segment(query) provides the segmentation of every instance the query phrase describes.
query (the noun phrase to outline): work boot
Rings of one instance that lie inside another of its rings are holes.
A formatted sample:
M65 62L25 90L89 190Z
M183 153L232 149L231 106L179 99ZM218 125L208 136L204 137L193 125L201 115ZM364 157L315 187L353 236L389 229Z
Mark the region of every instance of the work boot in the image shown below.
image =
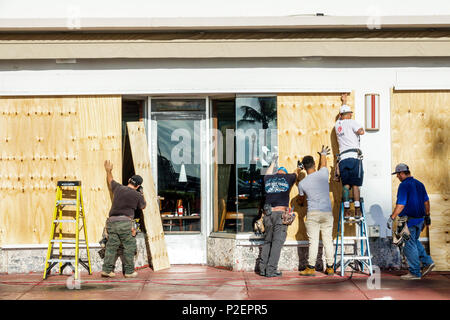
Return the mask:
M409 272L406 274L401 276L400 278L403 280L420 280L421 278L420 276L416 276L412 274Z
M130 274L126 274L124 275L126 279L127 278L133 278L137 277L138 274L135 270L134 272Z
M300 272L300 275L305 276L315 276L315 268L312 266L307 266L306 269Z
M346 218L350 217L351 212L350 214L350 208L344 208L344 217Z
M325 273L326 275L330 276L334 275L334 270L333 266L329 266L327 265Z
M360 207L355 207L355 218L358 219L362 216L361 210Z
M102 277L111 277L109 278L115 277L115 273L114 272L110 272L108 273L104 271L102 271L101 274Z
M282 272L278 270L273 273L269 274L265 274L266 277L278 277L282 276Z
M432 271L432 270L435 266L435 264L433 263L429 265L422 268L422 277L423 277Z

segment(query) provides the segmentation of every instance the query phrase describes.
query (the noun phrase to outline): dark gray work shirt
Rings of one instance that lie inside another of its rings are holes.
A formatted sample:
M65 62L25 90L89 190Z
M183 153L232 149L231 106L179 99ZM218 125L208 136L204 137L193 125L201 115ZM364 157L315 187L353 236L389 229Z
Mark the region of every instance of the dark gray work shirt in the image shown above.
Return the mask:
M143 209L146 205L145 199L141 193L127 186L122 185L113 180L111 183L111 187L113 194L113 200L111 208L109 214L109 221L115 221L130 220L134 219L134 214L136 209Z

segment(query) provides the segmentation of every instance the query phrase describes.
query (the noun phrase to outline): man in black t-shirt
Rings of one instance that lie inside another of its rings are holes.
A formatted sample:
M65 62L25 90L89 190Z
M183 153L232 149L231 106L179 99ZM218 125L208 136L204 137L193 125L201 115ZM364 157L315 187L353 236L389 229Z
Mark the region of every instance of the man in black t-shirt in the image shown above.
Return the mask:
M288 174L287 170L283 167L279 167L275 174L267 174L264 178L264 184L266 196L265 206L270 206L271 210L265 212L264 220L265 234L265 238L261 253L261 258L259 266L259 271L261 276L272 277L281 276L281 272L277 270L279 260L282 247L285 241L287 233L287 225L282 224L282 213L289 209L290 192L292 187L297 180L300 169L297 169L293 174ZM268 173L272 172L276 161L272 161L271 165L267 171Z
M125 273L125 277L136 277L137 273L134 269L134 256L136 249L136 240L132 233L134 215L136 209L145 209L146 203L142 193L138 191L143 182L142 177L135 175L128 180L128 185L124 186L113 180L112 171L113 166L108 159L104 164L107 175L107 179L108 185L113 193L113 200L106 226L108 235L108 240L106 244L106 248L104 262L101 275L105 277L114 277L115 275L113 271L116 259L117 250L122 243L123 247L123 266Z

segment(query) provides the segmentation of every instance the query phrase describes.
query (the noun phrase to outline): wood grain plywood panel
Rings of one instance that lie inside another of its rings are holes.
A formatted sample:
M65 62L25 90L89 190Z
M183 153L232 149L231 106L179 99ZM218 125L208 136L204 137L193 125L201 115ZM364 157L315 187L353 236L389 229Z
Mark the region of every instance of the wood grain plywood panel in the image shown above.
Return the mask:
M449 234L450 228L450 202L448 197L437 194L429 194L431 210L431 224L429 228L430 254L436 265L435 270L440 271L446 271L450 270L450 252L449 248L450 240Z
M0 207L3 221L0 232L2 244L47 243L50 232L51 211L54 205L56 185L56 181L65 177L67 168L73 165L74 158L70 156L76 148L75 142L65 138L73 131L74 114L64 112L60 106L72 104L70 98L13 98L0 98L1 120L1 126L3 130L1 134L2 145L0 147L3 151L0 163L2 193L5 201L1 202Z
M47 244L49 239L51 217L53 212L57 180L81 180L86 210L89 238L91 242L99 239L111 203L107 193L105 198L98 189L96 194L89 194L89 190L99 188L106 184L103 162L106 158L113 159L117 171L121 171L121 138L120 119L121 107L120 97L16 97L0 98L0 191L2 195L0 206L0 244ZM108 143L99 146L96 153L88 149L84 139L86 130L105 137ZM86 206L86 202L92 202L95 206ZM106 133L112 130L114 134ZM115 148L110 147L115 143Z
M450 133L450 91L391 91L391 132L392 164L393 168L397 163L403 162L408 165L413 176L424 184L430 197L432 225L421 233L421 237L429 237L430 251L438 270L448 270L448 253L449 249L448 238L448 214L450 207L448 200L450 193L449 171L450 155L449 137ZM397 190L400 182L394 175L392 181L393 194L392 199L393 207L395 206Z
M169 261L160 214L158 198L152 174L144 123L142 122L127 122L128 135L130 140L130 144L135 172L143 178L143 185L144 195L147 205L143 211L145 230L146 228L146 237L147 251L149 262L152 266L154 271L162 270L170 267Z
M301 160L305 155L312 155L318 165L319 159L317 152L321 150L322 145L328 145L333 150L327 158L327 164L330 171L330 196L333 208L334 220L333 236L336 237L340 201L342 193L342 187L340 182L334 182L331 178L334 172L335 156L339 151L334 126L342 103L340 94L332 93L315 93L303 94L279 94L277 99L278 109L278 125L279 165L287 168L290 173L296 169L297 160ZM294 185L291 192L291 206L295 205L296 217L295 221L288 229L287 239L294 240L308 240L304 220L306 213L306 207L301 207L297 204L298 190ZM348 96L347 104L353 109L354 104L353 94ZM346 228L346 235L354 235L354 227Z
M78 131L76 137L79 145L78 150L78 158L79 164L77 173L81 178L84 203L88 228L88 238L90 242L96 242L101 236L111 205L111 195L108 188L104 166L104 161L108 159L113 163L113 169L114 179L121 184L122 174L122 157L121 100L121 96L91 96L89 97L80 97L76 98L78 122Z

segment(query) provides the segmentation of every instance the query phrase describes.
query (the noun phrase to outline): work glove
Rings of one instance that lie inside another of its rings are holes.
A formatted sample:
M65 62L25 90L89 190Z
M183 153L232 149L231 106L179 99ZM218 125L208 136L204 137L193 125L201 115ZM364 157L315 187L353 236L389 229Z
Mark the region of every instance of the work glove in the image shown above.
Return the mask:
M323 146L322 144L322 149L319 153L318 151L319 155L323 155L326 156L330 154L330 148L327 146Z
M279 153L275 152L273 153L272 154L272 158L270 163L274 163L276 164L278 160L278 154Z
M387 228L389 229L393 228L392 227L393 220L390 216L387 222Z

